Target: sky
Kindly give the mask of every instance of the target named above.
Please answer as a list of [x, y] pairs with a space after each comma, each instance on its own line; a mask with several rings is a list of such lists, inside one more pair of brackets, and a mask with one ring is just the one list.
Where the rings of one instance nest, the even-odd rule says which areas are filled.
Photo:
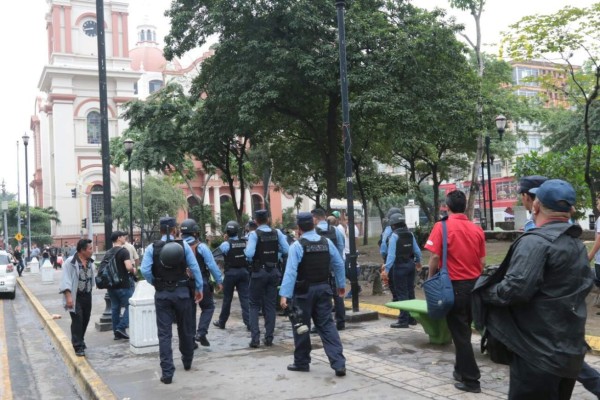
[[[13, 2], [6, 12], [0, 14], [0, 36], [2, 40], [4, 54], [0, 67], [0, 75], [4, 80], [1, 86], [4, 94], [0, 104], [0, 127], [2, 155], [1, 156], [0, 181], [5, 180], [7, 192], [15, 193], [20, 185], [21, 202], [25, 204], [25, 154], [21, 137], [26, 133], [31, 137], [30, 119], [34, 112], [35, 97], [39, 94], [37, 87], [42, 70], [47, 60], [47, 45], [45, 23], [45, 17], [48, 7], [46, 0], [20, 0]], [[499, 42], [500, 33], [523, 16], [537, 14], [548, 14], [556, 11], [567, 4], [564, 0], [488, 0], [482, 19], [482, 38], [484, 43], [489, 44], [484, 50], [492, 53], [497, 52], [492, 44]], [[157, 26], [157, 33], [162, 39], [169, 31], [169, 21], [163, 14], [169, 7], [172, 0], [129, 0], [129, 37], [132, 42], [130, 48], [135, 44], [136, 28], [147, 17], [150, 22]], [[447, 0], [411, 0], [414, 5], [430, 9], [436, 7], [448, 9], [448, 14], [455, 16], [459, 22], [465, 24], [465, 33], [472, 38], [475, 33], [473, 19], [468, 13], [450, 9]], [[32, 141], [30, 141], [28, 156], [29, 180], [33, 177], [33, 158]], [[599, 0], [569, 0], [568, 4], [577, 7], [588, 6]]]

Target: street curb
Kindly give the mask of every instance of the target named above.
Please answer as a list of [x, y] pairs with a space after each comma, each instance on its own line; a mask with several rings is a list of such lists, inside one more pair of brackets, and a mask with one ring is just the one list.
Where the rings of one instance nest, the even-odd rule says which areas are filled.
[[79, 357], [75, 355], [70, 340], [35, 296], [26, 285], [21, 278], [16, 278], [19, 285], [40, 317], [51, 338], [72, 375], [77, 381], [84, 392], [90, 399], [99, 400], [117, 400], [116, 396], [90, 365], [84, 357]]
[[[380, 316], [390, 318], [397, 318], [399, 315], [399, 310], [391, 309], [383, 305], [377, 305], [365, 303], [360, 302], [359, 305], [359, 309], [365, 308], [364, 309], [378, 312]], [[586, 335], [585, 337], [588, 344], [591, 348], [590, 352], [594, 355], [600, 356], [600, 337], [596, 336]], [[344, 301], [345, 307], [349, 308], [353, 307], [351, 301]]]

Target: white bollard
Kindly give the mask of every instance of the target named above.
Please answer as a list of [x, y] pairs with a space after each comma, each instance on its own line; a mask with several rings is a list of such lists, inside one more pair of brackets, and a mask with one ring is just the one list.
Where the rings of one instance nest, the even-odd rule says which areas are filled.
[[41, 275], [42, 283], [45, 284], [52, 284], [54, 281], [54, 269], [51, 264], [49, 260], [50, 259], [46, 259], [43, 264], [41, 268]]
[[30, 267], [30, 272], [33, 274], [38, 274], [40, 273], [39, 262], [37, 259], [38, 258], [33, 258], [28, 264]]
[[158, 342], [156, 320], [156, 313], [154, 300], [155, 288], [144, 280], [137, 283], [133, 296], [129, 300], [129, 335], [130, 351], [135, 354], [143, 354], [155, 352], [159, 351]]

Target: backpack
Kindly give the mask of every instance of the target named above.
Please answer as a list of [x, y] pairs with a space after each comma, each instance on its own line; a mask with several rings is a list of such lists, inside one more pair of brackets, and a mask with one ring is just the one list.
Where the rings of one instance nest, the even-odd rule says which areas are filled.
[[116, 260], [116, 254], [123, 248], [119, 247], [117, 248], [112, 248], [107, 252], [102, 260], [98, 269], [97, 276], [95, 277], [96, 287], [100, 289], [108, 289], [121, 288], [122, 282], [118, 272], [118, 268]]

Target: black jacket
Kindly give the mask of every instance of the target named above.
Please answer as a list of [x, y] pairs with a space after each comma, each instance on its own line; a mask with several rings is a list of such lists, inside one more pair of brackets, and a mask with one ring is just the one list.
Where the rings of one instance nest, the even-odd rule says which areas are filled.
[[566, 378], [577, 378], [587, 347], [585, 341], [585, 325], [587, 313], [585, 300], [593, 285], [592, 272], [589, 266], [586, 248], [578, 238], [583, 230], [577, 225], [571, 225], [565, 222], [551, 222], [526, 233], [514, 243], [496, 275], [480, 278], [473, 291], [475, 299], [474, 316], [477, 328], [484, 323], [495, 338], [499, 340], [517, 355], [531, 362], [543, 371]]

